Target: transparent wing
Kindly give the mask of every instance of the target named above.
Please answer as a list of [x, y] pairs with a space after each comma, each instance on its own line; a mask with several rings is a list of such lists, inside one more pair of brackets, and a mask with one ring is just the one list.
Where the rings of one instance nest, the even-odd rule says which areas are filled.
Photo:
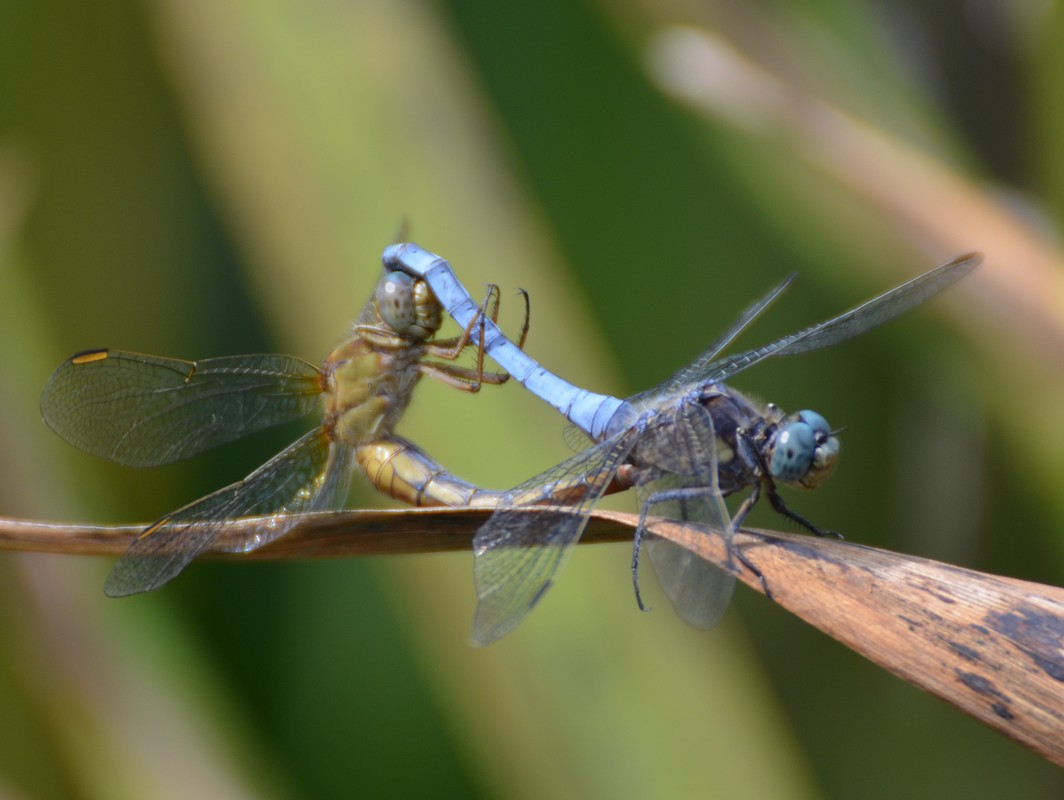
[[567, 424], [563, 429], [562, 437], [564, 442], [573, 453], [579, 452], [587, 448], [592, 441], [585, 432], [573, 424]]
[[250, 551], [280, 537], [298, 522], [300, 513], [339, 508], [345, 501], [350, 483], [353, 464], [352, 452], [349, 447], [329, 440], [321, 428], [307, 434], [242, 480], [223, 488], [164, 517], [146, 529], [117, 561], [105, 584], [105, 592], [113, 598], [156, 589], [175, 577], [196, 557], [208, 549], [232, 520], [245, 516], [275, 515], [263, 529], [234, 544], [231, 550], [238, 552]]
[[897, 317], [929, 299], [965, 276], [981, 262], [982, 256], [978, 253], [971, 253], [953, 260], [834, 318], [778, 340], [762, 347], [716, 361], [710, 361], [715, 354], [700, 357], [692, 367], [684, 370], [668, 382], [671, 387], [682, 376], [687, 385], [708, 381], [724, 381], [741, 371], [771, 356], [794, 355], [828, 347], [854, 337]]
[[[577, 541], [587, 523], [589, 512], [612, 480], [620, 463], [627, 457], [637, 437], [634, 430], [587, 448], [566, 461], [518, 486], [504, 495], [497, 510], [474, 538], [474, 576], [478, 600], [473, 625], [473, 642], [478, 645], [490, 644], [515, 628], [546, 592], [571, 548]], [[550, 502], [572, 499], [571, 507], [529, 511], [528, 506]]]
[[112, 350], [98, 350], [79, 354], [67, 360], [50, 377], [41, 396], [41, 412], [47, 424], [67, 442], [83, 450], [124, 465], [142, 467], [170, 463], [259, 430], [302, 417], [315, 409], [321, 390], [318, 368], [295, 357], [279, 355], [248, 355], [190, 361]]
[[742, 312], [732, 325], [725, 331], [692, 363], [681, 369], [670, 378], [652, 389], [629, 398], [630, 402], [640, 407], [644, 407], [658, 398], [666, 396], [698, 382], [715, 357], [723, 350], [746, 328], [751, 324], [784, 292], [797, 276], [795, 272]]
[[[646, 549], [658, 581], [678, 616], [688, 624], [700, 630], [709, 630], [717, 624], [730, 604], [735, 584], [734, 576], [673, 542], [651, 536], [646, 540]], [[701, 493], [680, 501], [670, 501], [662, 514], [668, 518], [698, 523], [705, 529], [707, 535], [718, 535], [724, 538], [729, 548], [733, 532], [727, 513], [721, 514], [717, 505], [719, 498], [714, 499], [704, 487], [686, 487], [696, 489]]]
[[[729, 513], [718, 486], [717, 473], [717, 443], [711, 415], [707, 409], [696, 403], [684, 403], [677, 411], [672, 424], [664, 426], [648, 441], [662, 451], [659, 459], [652, 453], [645, 456], [641, 441], [640, 457], [653, 459], [667, 474], [638, 488], [641, 505], [645, 513], [697, 524], [709, 535], [722, 536], [730, 549], [733, 530]], [[730, 603], [734, 588], [734, 576], [671, 541], [648, 535], [646, 548], [659, 583], [677, 613], [685, 622], [699, 629], [708, 629], [716, 625]]]

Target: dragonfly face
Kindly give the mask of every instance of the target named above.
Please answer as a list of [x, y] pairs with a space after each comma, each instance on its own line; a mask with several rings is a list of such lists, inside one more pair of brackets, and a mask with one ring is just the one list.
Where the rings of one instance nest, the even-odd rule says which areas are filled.
[[810, 489], [816, 488], [831, 475], [837, 465], [841, 446], [824, 417], [814, 411], [802, 410], [779, 426], [765, 448], [766, 458], [772, 478], [795, 487]]
[[442, 326], [442, 309], [431, 289], [425, 281], [416, 279], [401, 271], [386, 271], [379, 283], [374, 296], [374, 304], [380, 319], [380, 323], [398, 334], [409, 336], [416, 341], [428, 341]]

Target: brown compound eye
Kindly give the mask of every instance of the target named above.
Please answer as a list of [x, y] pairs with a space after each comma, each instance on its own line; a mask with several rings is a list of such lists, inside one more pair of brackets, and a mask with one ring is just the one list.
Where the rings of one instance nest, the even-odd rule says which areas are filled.
[[405, 273], [396, 271], [386, 274], [378, 286], [376, 300], [381, 317], [388, 326], [399, 333], [405, 333], [417, 322], [417, 310], [414, 295], [414, 279]]

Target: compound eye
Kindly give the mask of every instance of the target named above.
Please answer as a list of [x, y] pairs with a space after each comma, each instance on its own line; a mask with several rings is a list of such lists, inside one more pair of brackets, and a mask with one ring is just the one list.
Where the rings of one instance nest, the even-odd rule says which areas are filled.
[[405, 273], [396, 271], [384, 276], [378, 286], [376, 297], [379, 312], [384, 323], [397, 332], [405, 334], [416, 321], [417, 312], [414, 294], [414, 279]]
[[777, 435], [769, 467], [774, 478], [787, 483], [797, 482], [803, 478], [811, 466], [817, 446], [817, 436], [813, 426], [806, 422], [795, 420], [782, 426]]
[[824, 417], [814, 411], [802, 410], [781, 425], [774, 441], [769, 466], [770, 473], [778, 480], [809, 489], [817, 488], [834, 471], [840, 456], [840, 444]]
[[809, 410], [803, 410], [798, 413], [797, 417], [798, 421], [809, 425], [815, 434], [819, 443], [827, 440], [831, 434], [831, 429], [826, 419], [817, 412]]

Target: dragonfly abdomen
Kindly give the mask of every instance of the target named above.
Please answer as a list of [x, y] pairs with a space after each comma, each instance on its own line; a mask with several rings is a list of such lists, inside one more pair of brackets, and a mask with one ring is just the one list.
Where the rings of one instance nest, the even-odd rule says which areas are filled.
[[355, 451], [356, 461], [377, 489], [404, 503], [416, 506], [430, 506], [439, 505], [451, 507], [469, 506], [494, 508], [498, 503], [502, 493], [480, 488], [448, 472], [415, 445], [398, 437], [390, 437], [356, 446]]

